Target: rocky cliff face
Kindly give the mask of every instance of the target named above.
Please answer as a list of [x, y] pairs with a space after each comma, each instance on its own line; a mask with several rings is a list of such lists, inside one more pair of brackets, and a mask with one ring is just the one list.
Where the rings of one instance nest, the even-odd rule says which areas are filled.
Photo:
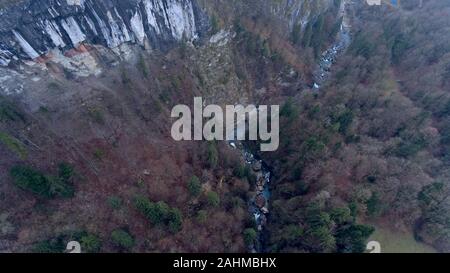
[[114, 48], [124, 43], [133, 43], [150, 46], [159, 49], [166, 49], [175, 42], [184, 39], [191, 41], [198, 39], [207, 29], [207, 21], [206, 17], [199, 8], [195, 0], [130, 0], [126, 1], [118, 0], [30, 0], [23, 1], [12, 7], [0, 11], [0, 65], [7, 66], [12, 60], [23, 59], [35, 59], [55, 49], [65, 50], [79, 47], [82, 43], [101, 45], [110, 48]]
[[[179, 40], [195, 41], [204, 35], [209, 27], [209, 19], [196, 0], [42, 0], [19, 0], [16, 4], [0, 10], [0, 66], [8, 66], [13, 60], [23, 60], [36, 59], [56, 50], [58, 54], [77, 47], [83, 44], [99, 45], [109, 48], [116, 48], [125, 43], [137, 44], [155, 49], [166, 50]], [[283, 0], [270, 2], [230, 2], [226, 4], [238, 7], [249, 5], [260, 13], [270, 11], [274, 15], [287, 23], [290, 29], [299, 24], [305, 26], [307, 22], [334, 4], [335, 0]], [[214, 0], [205, 4], [215, 10]]]
[[[295, 26], [304, 26], [335, 5], [337, 0], [287, 0], [265, 1], [254, 0], [250, 1], [180, 0], [10, 0], [8, 7], [0, 6], [0, 68], [8, 68], [0, 70], [0, 93], [9, 95], [22, 93], [25, 89], [36, 90], [37, 79], [64, 73], [68, 78], [98, 75], [125, 60], [133, 62], [143, 52], [135, 49], [167, 51], [181, 40], [193, 42], [207, 41], [206, 37], [212, 25], [213, 16], [218, 17], [225, 23], [219, 26], [225, 30], [230, 29], [235, 20], [258, 18], [280, 23], [286, 40]], [[16, 80], [18, 76], [22, 77], [20, 81]], [[29, 65], [22, 66], [23, 61]], [[216, 71], [224, 69], [218, 67]]]
[[271, 8], [273, 13], [287, 21], [288, 25], [291, 30], [297, 25], [301, 25], [303, 27], [312, 19], [316, 17], [320, 14], [324, 12], [335, 4], [340, 1], [334, 0], [304, 0], [300, 1], [296, 0], [279, 0], [277, 1], [273, 1]]

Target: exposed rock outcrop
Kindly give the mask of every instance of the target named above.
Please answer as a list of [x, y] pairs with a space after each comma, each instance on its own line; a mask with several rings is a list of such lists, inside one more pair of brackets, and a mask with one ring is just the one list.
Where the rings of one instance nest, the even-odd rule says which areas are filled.
[[164, 50], [168, 49], [173, 44], [184, 39], [190, 41], [196, 40], [206, 32], [208, 27], [208, 20], [198, 6], [195, 0], [131, 0], [127, 1], [115, 0], [27, 0], [0, 11], [0, 65], [7, 66], [12, 60], [25, 59], [35, 59], [55, 49], [65, 50], [76, 48], [82, 43], [100, 45], [110, 48], [114, 48], [124, 43], [134, 43], [142, 45], [149, 45], [153, 48]]

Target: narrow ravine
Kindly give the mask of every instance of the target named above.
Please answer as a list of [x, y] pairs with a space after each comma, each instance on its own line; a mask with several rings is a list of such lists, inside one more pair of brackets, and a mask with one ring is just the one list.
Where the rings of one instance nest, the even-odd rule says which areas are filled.
[[[270, 189], [270, 183], [272, 178], [272, 174], [269, 167], [265, 162], [258, 158], [247, 148], [240, 142], [231, 141], [229, 144], [232, 148], [240, 151], [242, 158], [247, 166], [252, 169], [256, 176], [256, 192], [249, 202], [248, 207], [249, 212], [255, 220], [257, 231], [257, 242], [253, 246], [249, 246], [249, 251], [255, 253], [262, 253], [266, 252], [264, 235], [269, 215], [269, 208], [271, 194]], [[321, 86], [327, 81], [330, 75], [331, 68], [336, 62], [338, 57], [345, 52], [351, 42], [350, 24], [347, 16], [346, 9], [347, 1], [343, 0], [340, 12], [343, 20], [340, 31], [337, 36], [336, 40], [322, 55], [318, 62], [317, 67], [314, 73], [314, 90], [319, 91]]]
[[318, 89], [328, 80], [330, 73], [332, 65], [336, 62], [337, 58], [347, 49], [351, 42], [350, 25], [349, 19], [346, 11], [347, 1], [343, 1], [341, 8], [340, 13], [343, 19], [341, 27], [336, 40], [334, 44], [324, 51], [320, 59], [314, 72], [314, 78], [315, 82], [313, 86], [314, 89]]
[[244, 160], [247, 167], [251, 168], [256, 177], [256, 192], [249, 202], [248, 205], [248, 210], [251, 215], [254, 218], [257, 230], [257, 242], [254, 246], [249, 246], [249, 251], [255, 253], [261, 253], [265, 252], [263, 233], [265, 225], [266, 227], [269, 211], [270, 189], [270, 183], [272, 175], [267, 165], [260, 159], [259, 159], [253, 154], [240, 142], [229, 142], [231, 147], [240, 151], [243, 160]]

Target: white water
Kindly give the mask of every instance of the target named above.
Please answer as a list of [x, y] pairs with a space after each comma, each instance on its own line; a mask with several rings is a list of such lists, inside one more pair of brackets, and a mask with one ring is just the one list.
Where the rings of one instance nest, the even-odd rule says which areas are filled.
[[351, 42], [350, 29], [350, 25], [346, 14], [345, 7], [347, 5], [347, 1], [343, 1], [341, 6], [340, 15], [343, 16], [343, 22], [339, 31], [336, 42], [328, 49], [323, 53], [319, 61], [318, 66], [314, 74], [314, 78], [315, 82], [313, 85], [313, 89], [320, 89], [321, 85], [327, 80], [332, 66], [336, 61], [337, 57], [347, 49]]

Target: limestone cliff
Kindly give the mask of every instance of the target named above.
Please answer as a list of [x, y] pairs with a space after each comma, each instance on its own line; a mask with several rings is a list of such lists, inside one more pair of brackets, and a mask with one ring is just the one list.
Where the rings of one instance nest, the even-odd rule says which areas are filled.
[[207, 29], [207, 21], [194, 0], [130, 0], [126, 1], [116, 0], [27, 0], [0, 11], [0, 65], [6, 66], [14, 59], [35, 59], [55, 49], [65, 50], [78, 47], [82, 43], [101, 45], [110, 48], [114, 48], [124, 43], [149, 44], [152, 48], [166, 49], [175, 42], [184, 39], [191, 41], [198, 39]]

